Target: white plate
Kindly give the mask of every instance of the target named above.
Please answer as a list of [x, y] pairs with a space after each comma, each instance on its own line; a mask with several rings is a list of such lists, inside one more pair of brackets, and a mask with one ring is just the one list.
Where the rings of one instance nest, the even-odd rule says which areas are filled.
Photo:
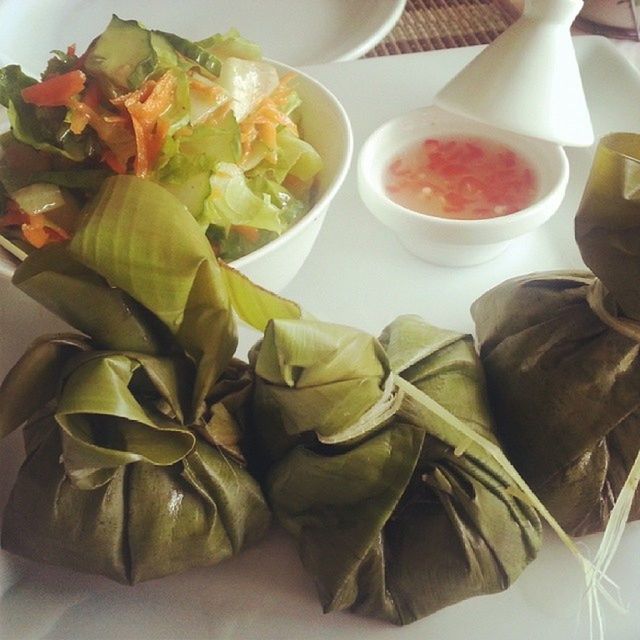
[[229, 0], [223, 1], [201, 0], [178, 1], [174, 0], [86, 0], [4, 0], [0, 2], [0, 63], [17, 62], [32, 73], [42, 71], [51, 50], [64, 48], [74, 42], [82, 52], [93, 37], [103, 31], [113, 13], [124, 19], [138, 19], [149, 27], [173, 32], [195, 40], [236, 27], [245, 37], [260, 43], [265, 56], [293, 66], [354, 59], [371, 49], [391, 30], [403, 11], [406, 0]]
[[[322, 615], [311, 580], [301, 567], [291, 540], [275, 529], [266, 540], [242, 555], [213, 568], [197, 570], [130, 588], [59, 568], [45, 567], [4, 553], [0, 554], [0, 637], [8, 639], [87, 640], [95, 638], [269, 640], [297, 639], [452, 640], [583, 640], [588, 637], [585, 610], [578, 620], [582, 587], [578, 564], [550, 532], [540, 555], [511, 589], [501, 594], [468, 600], [402, 629], [347, 614]], [[556, 216], [538, 231], [513, 243], [508, 252], [487, 265], [458, 270], [429, 266], [407, 253], [385, 227], [375, 220], [358, 199], [353, 168], [331, 209], [311, 256], [285, 292], [319, 318], [345, 323], [378, 333], [385, 324], [401, 313], [418, 313], [434, 324], [471, 331], [469, 305], [480, 293], [508, 277], [536, 270], [582, 266], [573, 238], [572, 221], [590, 164], [593, 149], [569, 151], [572, 174], [565, 202]], [[327, 85], [340, 98], [353, 120], [356, 153], [367, 135], [387, 118], [429, 103], [437, 90], [479, 50], [475, 47], [437, 52], [388, 57], [308, 68], [308, 72]], [[585, 36], [576, 43], [597, 136], [613, 130], [639, 131], [640, 77], [605, 40]], [[32, 337], [62, 325], [0, 280], [0, 376], [21, 353]], [[623, 600], [633, 605], [625, 617], [606, 607], [608, 640], [637, 640], [640, 627], [640, 525], [629, 525], [609, 574], [621, 587]], [[18, 433], [0, 448], [0, 506], [4, 505], [21, 459]], [[584, 539], [586, 552], [595, 549], [599, 536]], [[243, 349], [253, 338], [243, 334]]]

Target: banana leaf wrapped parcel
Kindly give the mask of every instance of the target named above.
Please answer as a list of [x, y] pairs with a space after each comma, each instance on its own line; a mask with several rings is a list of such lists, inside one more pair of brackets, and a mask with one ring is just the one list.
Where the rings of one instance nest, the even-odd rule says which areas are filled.
[[27, 456], [19, 472], [3, 517], [2, 545], [10, 551], [41, 561], [99, 574], [124, 583], [133, 583], [220, 561], [259, 539], [270, 524], [270, 513], [257, 481], [249, 474], [243, 451], [243, 417], [250, 399], [252, 375], [247, 365], [233, 358], [237, 340], [233, 304], [244, 304], [240, 314], [255, 320], [288, 306], [266, 292], [252, 291], [252, 296], [243, 296], [250, 283], [237, 274], [224, 272], [195, 220], [170, 193], [150, 182], [127, 176], [107, 179], [71, 242], [34, 251], [16, 270], [13, 283], [83, 333], [49, 336], [37, 340], [8, 374], [0, 389], [0, 439], [23, 424]]
[[438, 329], [413, 316], [402, 316], [385, 329], [380, 339], [347, 327], [308, 320], [273, 320], [249, 356], [256, 373], [252, 425], [261, 450], [269, 452], [264, 485], [276, 518], [296, 538], [302, 562], [313, 577], [325, 612], [345, 609], [404, 625], [464, 598], [506, 589], [536, 555], [542, 529], [536, 511], [526, 502], [502, 468], [485, 451], [403, 391], [396, 378], [399, 374], [448, 414], [495, 444], [493, 428], [486, 404], [483, 378], [471, 337]]
[[[472, 310], [488, 382], [489, 394], [500, 437], [516, 468], [566, 531], [577, 536], [604, 529], [640, 448], [640, 135], [612, 134], [601, 141], [575, 222], [576, 236], [583, 259], [593, 272], [557, 272], [534, 274], [505, 282], [475, 301]], [[637, 496], [629, 505], [629, 518], [640, 518], [640, 500]]]
[[[212, 407], [210, 420], [196, 430], [185, 425], [182, 406], [183, 380], [189, 378], [187, 363], [174, 359], [119, 352], [96, 351], [85, 337], [60, 335], [37, 340], [10, 374], [0, 392], [2, 411], [0, 431], [3, 435], [17, 425], [29, 407], [30, 414], [23, 434], [27, 453], [3, 515], [2, 546], [8, 550], [41, 562], [59, 564], [78, 570], [104, 575], [120, 582], [131, 583], [156, 578], [192, 567], [211, 565], [235, 553], [260, 538], [271, 519], [258, 485], [247, 471], [237, 445], [239, 428], [224, 403], [234, 404], [235, 398], [220, 397]], [[228, 378], [238, 386], [237, 394], [248, 388], [236, 363]], [[35, 403], [29, 397], [35, 388], [39, 392]], [[221, 388], [230, 381], [220, 380]]]

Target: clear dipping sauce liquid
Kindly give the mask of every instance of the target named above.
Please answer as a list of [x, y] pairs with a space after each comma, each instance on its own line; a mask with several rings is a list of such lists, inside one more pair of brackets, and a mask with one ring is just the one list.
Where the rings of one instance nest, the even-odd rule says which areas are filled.
[[429, 138], [409, 148], [392, 160], [386, 172], [384, 182], [387, 195], [398, 204], [414, 211], [440, 217], [460, 219], [481, 219], [507, 215], [525, 208], [535, 200], [537, 191], [537, 177], [533, 166], [524, 158], [506, 145], [482, 137], [450, 136], [437, 138]]

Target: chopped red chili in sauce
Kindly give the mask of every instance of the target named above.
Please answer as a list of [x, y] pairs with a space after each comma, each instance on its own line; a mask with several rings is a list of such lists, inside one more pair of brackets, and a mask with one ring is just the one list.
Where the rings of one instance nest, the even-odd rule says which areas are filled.
[[441, 217], [461, 219], [481, 219], [507, 215], [526, 208], [535, 200], [537, 192], [537, 177], [534, 169], [529, 161], [504, 144], [484, 138], [451, 136], [439, 138], [429, 138], [409, 148], [393, 159], [386, 171], [385, 184], [387, 195], [398, 204], [415, 211]]

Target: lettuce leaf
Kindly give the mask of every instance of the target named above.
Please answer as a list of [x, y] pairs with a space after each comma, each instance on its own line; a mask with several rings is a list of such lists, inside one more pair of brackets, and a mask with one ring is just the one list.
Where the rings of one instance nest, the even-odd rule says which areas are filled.
[[271, 200], [269, 194], [256, 195], [251, 189], [241, 168], [237, 165], [230, 163], [219, 163], [216, 170], [211, 177], [211, 192], [205, 203], [203, 217], [211, 224], [219, 225], [228, 231], [232, 225], [245, 225], [281, 233], [286, 227], [281, 218], [281, 211]]
[[19, 65], [9, 65], [0, 69], [0, 104], [6, 107], [13, 134], [16, 139], [37, 149], [45, 151], [77, 161], [81, 161], [93, 154], [98, 141], [96, 137], [88, 127], [82, 135], [73, 134], [65, 121], [67, 110], [63, 107], [40, 107], [24, 102], [21, 95], [22, 89], [35, 84], [36, 80], [24, 74]]
[[264, 194], [268, 195], [272, 203], [276, 205], [280, 210], [280, 218], [286, 229], [300, 218], [308, 209], [308, 202], [302, 200], [297, 198], [279, 182], [271, 179], [265, 176], [258, 176], [253, 178], [248, 179], [247, 183], [252, 191], [257, 195]]
[[[319, 172], [323, 165], [321, 157], [311, 144], [296, 136], [288, 128], [283, 128], [277, 132], [278, 155], [276, 165], [272, 169], [274, 177], [278, 182], [282, 182], [286, 176], [290, 174], [305, 182], [311, 181]], [[258, 172], [261, 168], [255, 168], [254, 173]]]
[[200, 47], [215, 55], [219, 58], [235, 57], [250, 60], [261, 60], [262, 54], [259, 45], [242, 37], [239, 33], [237, 29], [230, 29], [226, 34], [216, 34], [196, 43]]

